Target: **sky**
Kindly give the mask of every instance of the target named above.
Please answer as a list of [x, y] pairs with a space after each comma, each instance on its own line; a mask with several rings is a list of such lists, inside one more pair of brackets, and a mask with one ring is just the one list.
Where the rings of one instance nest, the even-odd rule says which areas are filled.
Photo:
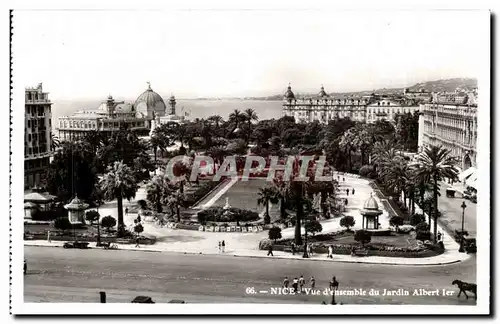
[[101, 99], [111, 94], [116, 97], [135, 98], [146, 89], [149, 81], [154, 90], [163, 96], [173, 94], [178, 98], [263, 96], [284, 93], [289, 82], [296, 92], [317, 92], [323, 83], [327, 92], [359, 91], [412, 85], [418, 82], [455, 77], [476, 77], [481, 64], [477, 47], [478, 35], [484, 32], [484, 15], [468, 11], [322, 11], [310, 10], [268, 11], [178, 11], [14, 11], [13, 26], [13, 77], [15, 83], [31, 87], [43, 81], [44, 90], [51, 92], [51, 99]]

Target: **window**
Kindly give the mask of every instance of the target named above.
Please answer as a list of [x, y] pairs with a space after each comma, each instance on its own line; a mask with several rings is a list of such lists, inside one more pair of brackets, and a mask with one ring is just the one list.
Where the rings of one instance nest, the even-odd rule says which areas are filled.
[[32, 138], [32, 135], [30, 134], [28, 134], [28, 142], [31, 142]]

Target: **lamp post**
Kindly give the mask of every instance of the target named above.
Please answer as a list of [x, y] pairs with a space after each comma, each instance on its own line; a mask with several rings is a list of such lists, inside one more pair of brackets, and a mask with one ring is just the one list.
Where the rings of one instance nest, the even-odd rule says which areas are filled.
[[461, 236], [459, 252], [465, 252], [464, 247], [464, 218], [465, 210], [467, 206], [466, 207], [465, 201], [463, 201], [461, 207], [463, 212], [462, 213], [462, 223]]
[[304, 224], [305, 234], [304, 249], [303, 258], [309, 258], [309, 256], [307, 250], [307, 230], [306, 223]]

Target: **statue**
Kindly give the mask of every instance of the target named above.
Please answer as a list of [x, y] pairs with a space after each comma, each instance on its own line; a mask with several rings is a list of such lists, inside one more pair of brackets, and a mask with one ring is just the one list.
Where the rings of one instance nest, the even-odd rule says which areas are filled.
[[229, 205], [229, 199], [230, 198], [226, 197], [226, 202], [224, 208], [225, 209], [227, 210], [228, 209], [232, 206]]

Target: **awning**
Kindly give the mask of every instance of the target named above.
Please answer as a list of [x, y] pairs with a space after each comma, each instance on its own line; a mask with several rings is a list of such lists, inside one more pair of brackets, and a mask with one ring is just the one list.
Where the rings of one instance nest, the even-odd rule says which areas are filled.
[[461, 173], [458, 177], [461, 182], [463, 181], [472, 175], [476, 173], [476, 168], [474, 167], [470, 167], [470, 168]]

